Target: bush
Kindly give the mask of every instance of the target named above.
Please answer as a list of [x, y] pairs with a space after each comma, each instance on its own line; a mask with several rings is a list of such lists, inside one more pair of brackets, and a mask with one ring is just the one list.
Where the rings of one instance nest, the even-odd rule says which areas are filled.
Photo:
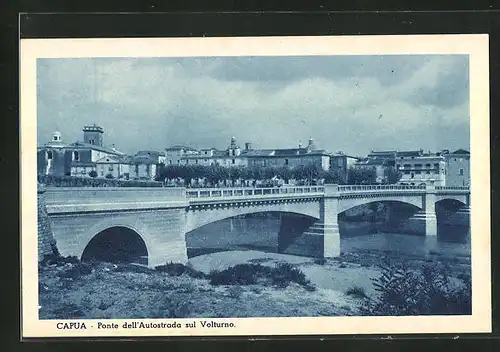
[[359, 298], [366, 298], [367, 296], [363, 287], [359, 286], [352, 286], [347, 289], [346, 294], [352, 296]]
[[111, 173], [107, 173], [109, 174], [106, 174], [105, 178], [108, 179], [114, 179], [114, 177]]
[[258, 264], [239, 264], [222, 271], [214, 271], [209, 274], [210, 284], [215, 285], [237, 285], [268, 284], [274, 285], [281, 288], [287, 287], [292, 281], [312, 291], [314, 287], [301, 270], [287, 263], [280, 263], [274, 268], [269, 267]]
[[201, 272], [195, 270], [188, 266], [178, 263], [171, 262], [164, 265], [156, 266], [155, 271], [167, 273], [170, 276], [180, 276], [184, 274], [191, 277], [196, 278], [204, 278], [205, 274]]
[[92, 170], [88, 173], [90, 177], [94, 178], [98, 176], [97, 172], [94, 170]]
[[41, 262], [39, 263], [43, 266], [63, 266], [67, 264], [67, 263], [74, 264], [79, 264], [80, 260], [75, 256], [70, 256], [64, 257], [60, 255], [54, 253], [49, 255], [45, 255]]
[[38, 182], [44, 185], [54, 187], [161, 187], [163, 186], [162, 182], [133, 180], [122, 180], [110, 178], [95, 178], [68, 176], [44, 175], [38, 175]]
[[459, 276], [460, 285], [453, 285], [449, 275], [450, 271], [448, 267], [437, 268], [427, 264], [420, 270], [411, 270], [401, 265], [395, 266], [383, 265], [381, 276], [372, 280], [376, 291], [380, 294], [377, 298], [369, 302], [363, 310], [365, 314], [390, 316], [409, 315], [472, 314], [471, 297], [471, 280], [470, 275]]
[[69, 269], [59, 272], [58, 275], [62, 278], [66, 278], [77, 279], [83, 276], [84, 276], [88, 275], [92, 273], [92, 266], [89, 264], [80, 262], [80, 263], [70, 267]]

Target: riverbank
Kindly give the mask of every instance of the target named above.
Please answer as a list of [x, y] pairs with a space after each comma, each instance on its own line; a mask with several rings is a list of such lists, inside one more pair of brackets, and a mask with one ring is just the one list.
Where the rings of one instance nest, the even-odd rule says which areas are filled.
[[[380, 293], [374, 284], [381, 275], [387, 262], [396, 265], [398, 260], [415, 272], [430, 264], [438, 273], [438, 267], [449, 266], [444, 258], [439, 256], [426, 258], [365, 252], [345, 255], [321, 263], [309, 258], [254, 251], [229, 251], [192, 258], [188, 267], [179, 266], [177, 272], [156, 270], [132, 265], [119, 265], [104, 263], [87, 264], [78, 262], [55, 265], [40, 265], [39, 274], [40, 319], [157, 318], [220, 317], [261, 317], [366, 315], [366, 303], [378, 301]], [[242, 264], [244, 270], [231, 275], [239, 279], [250, 271], [264, 267], [275, 269], [285, 262], [288, 271], [274, 274], [273, 280], [280, 276], [285, 285], [278, 285], [260, 276], [252, 284], [222, 284], [214, 281], [214, 270], [225, 273]], [[470, 265], [465, 259], [461, 263], [455, 261], [448, 273], [454, 281], [460, 283], [458, 278], [470, 275]], [[301, 274], [309, 284], [301, 284], [301, 280], [289, 281], [297, 272]], [[458, 314], [451, 311], [447, 314]]]
[[341, 316], [354, 314], [352, 307], [357, 306], [356, 300], [331, 290], [319, 289], [307, 289], [296, 283], [292, 283], [283, 288], [265, 285], [258, 283], [251, 285], [213, 285], [205, 278], [194, 278], [187, 275], [173, 276], [154, 270], [125, 265], [102, 264], [92, 265], [88, 274], [71, 277], [64, 275], [74, 267], [70, 264], [61, 267], [51, 266], [41, 267], [39, 271], [39, 309], [40, 319], [77, 319], [166, 318], [210, 317], [214, 318], [231, 317], [275, 317], [298, 316]]

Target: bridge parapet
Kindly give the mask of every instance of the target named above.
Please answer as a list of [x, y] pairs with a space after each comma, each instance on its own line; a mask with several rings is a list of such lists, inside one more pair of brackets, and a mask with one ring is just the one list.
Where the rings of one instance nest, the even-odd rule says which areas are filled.
[[47, 210], [49, 214], [56, 214], [89, 212], [152, 209], [160, 209], [184, 207], [188, 205], [185, 188], [131, 187], [111, 187], [107, 188], [75, 187], [52, 187], [46, 188], [45, 197]]
[[210, 201], [240, 199], [259, 199], [272, 197], [273, 198], [286, 198], [302, 196], [323, 195], [324, 193], [324, 186], [298, 186], [296, 187], [248, 188], [210, 188], [190, 189], [186, 190], [186, 196], [191, 201]]

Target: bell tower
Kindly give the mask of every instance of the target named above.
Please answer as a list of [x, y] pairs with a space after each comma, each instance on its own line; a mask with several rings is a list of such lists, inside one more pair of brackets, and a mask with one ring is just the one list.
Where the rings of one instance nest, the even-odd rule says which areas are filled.
[[99, 146], [103, 146], [103, 134], [104, 132], [102, 128], [94, 123], [95, 124], [91, 125], [84, 126], [83, 130], [84, 134], [84, 142], [90, 144]]

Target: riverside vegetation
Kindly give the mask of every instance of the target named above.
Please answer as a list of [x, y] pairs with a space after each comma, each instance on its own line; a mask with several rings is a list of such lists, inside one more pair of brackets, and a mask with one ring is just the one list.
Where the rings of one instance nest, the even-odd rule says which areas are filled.
[[299, 266], [286, 263], [277, 263], [272, 266], [252, 263], [238, 264], [223, 270], [204, 273], [182, 264], [170, 263], [151, 268], [129, 264], [119, 264], [79, 261], [76, 257], [46, 256], [39, 266], [39, 293], [40, 319], [71, 319], [124, 318], [251, 317], [384, 315], [471, 314], [471, 288], [470, 265], [450, 266], [447, 262], [412, 260], [396, 261], [388, 257], [375, 263], [370, 261], [371, 255], [366, 255], [342, 257], [310, 264], [318, 266], [332, 266], [339, 270], [351, 266], [376, 268], [378, 275], [372, 278], [372, 291], [362, 286], [353, 285], [341, 292], [320, 288], [309, 280]]

